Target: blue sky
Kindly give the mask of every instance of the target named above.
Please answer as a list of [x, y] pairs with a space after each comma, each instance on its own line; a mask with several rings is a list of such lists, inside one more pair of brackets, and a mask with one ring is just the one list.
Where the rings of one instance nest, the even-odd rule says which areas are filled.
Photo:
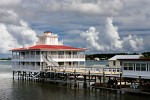
[[60, 40], [62, 40], [65, 45], [69, 45], [71, 46], [89, 48], [88, 53], [125, 52], [140, 52], [149, 51], [150, 47], [149, 45], [150, 33], [150, 0], [0, 0], [0, 30], [1, 34], [0, 37], [0, 52], [2, 56], [6, 55], [10, 53], [8, 50], [13, 48], [20, 47], [26, 45], [33, 44], [37, 40], [36, 35], [41, 35], [45, 31], [51, 31], [54, 33], [59, 35]]

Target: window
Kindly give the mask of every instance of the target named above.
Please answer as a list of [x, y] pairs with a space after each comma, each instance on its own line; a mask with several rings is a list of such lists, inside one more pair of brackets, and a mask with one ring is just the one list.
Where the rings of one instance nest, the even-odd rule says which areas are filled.
[[129, 70], [133, 70], [133, 67], [129, 67], [128, 71]]
[[64, 55], [64, 52], [60, 51], [58, 51], [58, 55]]
[[115, 60], [114, 62], [113, 60], [113, 66], [117, 65], [116, 64]]
[[125, 66], [123, 67], [127, 67], [127, 63], [122, 64]]
[[127, 70], [127, 67], [124, 67], [124, 70]]
[[40, 55], [40, 51], [36, 51], [36, 55]]
[[35, 55], [35, 51], [31, 51], [31, 55]]
[[140, 64], [138, 62], [136, 65], [136, 71], [140, 71]]
[[124, 70], [128, 70], [127, 63], [124, 63], [123, 66], [124, 66]]
[[144, 64], [141, 64], [141, 71], [146, 71], [146, 64], [142, 63]]
[[64, 62], [59, 62], [57, 63], [61, 66], [64, 65]]
[[120, 66], [122, 66], [122, 62], [120, 62]]
[[147, 68], [147, 64], [145, 63], [137, 63], [136, 66], [136, 71], [146, 71], [147, 70], [146, 66]]
[[133, 70], [133, 65], [135, 64], [131, 63], [123, 63], [124, 69], [125, 70]]
[[128, 66], [129, 67], [128, 70], [133, 70], [133, 63], [129, 63]]

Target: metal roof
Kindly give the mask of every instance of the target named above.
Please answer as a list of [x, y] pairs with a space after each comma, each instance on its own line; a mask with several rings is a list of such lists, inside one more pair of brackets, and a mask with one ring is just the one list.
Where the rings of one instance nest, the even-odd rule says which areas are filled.
[[115, 56], [107, 60], [111, 60], [124, 59], [138, 59], [143, 55], [115, 55]]

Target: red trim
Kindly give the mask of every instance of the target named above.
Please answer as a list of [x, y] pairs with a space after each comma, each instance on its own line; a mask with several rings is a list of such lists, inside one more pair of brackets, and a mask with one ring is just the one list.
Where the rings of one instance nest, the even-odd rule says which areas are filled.
[[34, 45], [36, 46], [32, 46], [27, 48], [18, 48], [10, 50], [12, 51], [17, 51], [30, 50], [50, 50], [63, 51], [84, 51], [88, 49], [84, 48], [77, 48], [68, 46], [60, 45]]
[[116, 60], [125, 61], [150, 61], [150, 59], [148, 58], [140, 58], [138, 59], [118, 59]]

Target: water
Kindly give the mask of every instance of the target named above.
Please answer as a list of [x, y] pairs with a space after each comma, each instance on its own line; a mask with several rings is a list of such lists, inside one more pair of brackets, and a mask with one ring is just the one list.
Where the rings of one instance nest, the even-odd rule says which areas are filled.
[[[71, 89], [66, 87], [55, 85], [46, 84], [42, 83], [31, 82], [27, 81], [15, 80], [12, 79], [12, 72], [11, 65], [10, 61], [0, 61], [0, 100], [143, 100], [149, 100], [148, 97], [141, 96], [127, 95], [119, 95], [102, 93], [91, 91], [91, 92], [83, 90], [84, 89], [79, 90]], [[89, 61], [88, 63], [90, 63]]]
[[86, 63], [87, 66], [100, 65], [108, 65], [108, 61], [102, 60], [104, 61], [100, 61], [92, 60], [91, 61], [87, 60]]

